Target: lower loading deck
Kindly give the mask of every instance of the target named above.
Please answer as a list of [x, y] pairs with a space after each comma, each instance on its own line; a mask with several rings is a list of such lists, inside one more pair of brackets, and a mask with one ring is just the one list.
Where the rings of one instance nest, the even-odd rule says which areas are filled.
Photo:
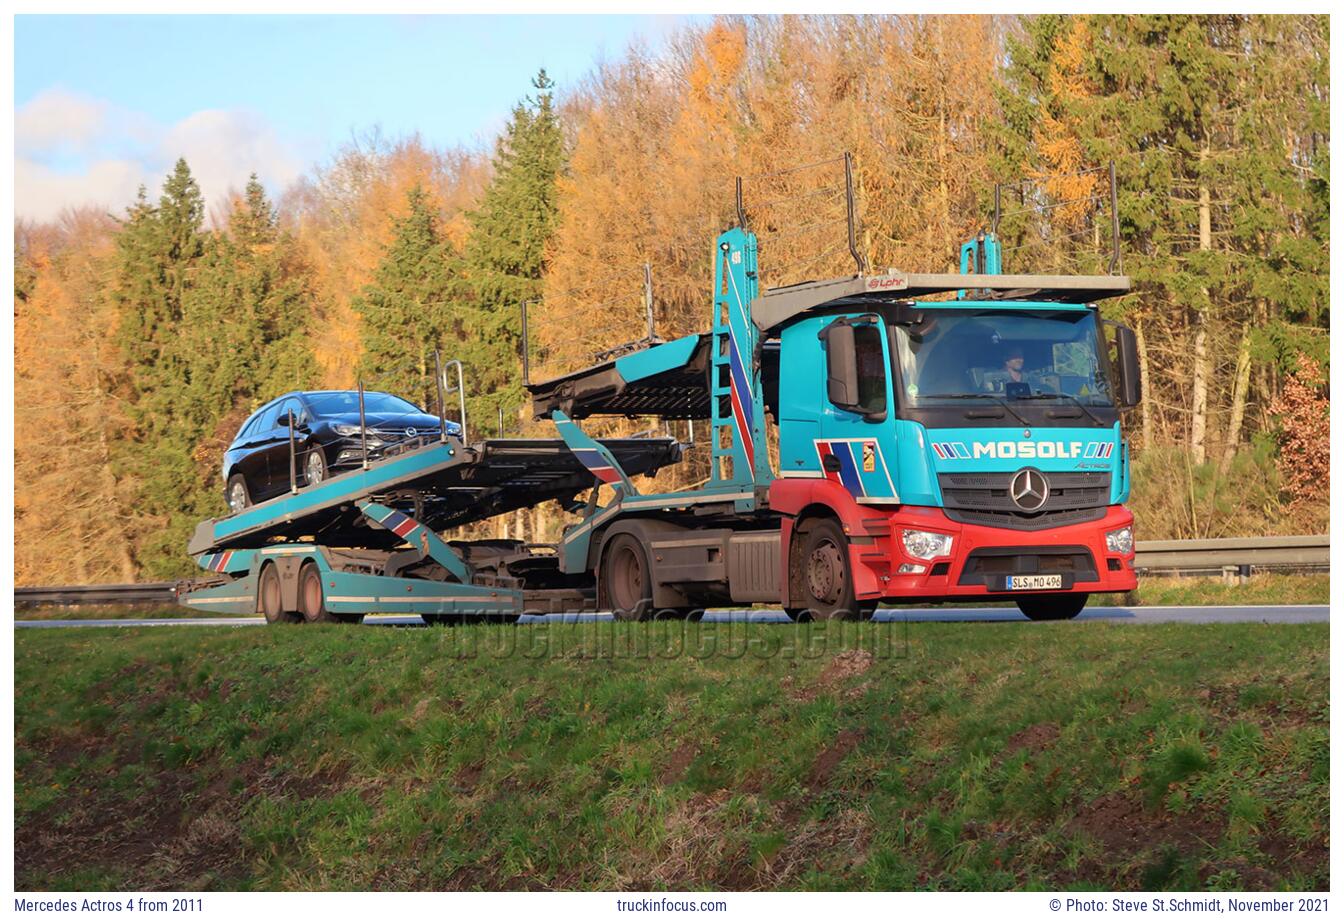
[[[466, 446], [453, 440], [424, 444], [379, 462], [198, 526], [188, 549], [212, 576], [178, 585], [179, 602], [191, 608], [223, 613], [265, 613], [270, 620], [357, 620], [369, 612], [420, 614], [430, 620], [464, 618], [515, 619], [524, 612], [543, 613], [591, 609], [596, 596], [589, 577], [561, 574], [555, 550], [510, 540], [442, 541], [436, 533], [553, 499], [572, 509], [580, 506], [575, 497], [594, 488], [594, 474], [562, 439], [499, 439]], [[624, 438], [599, 441], [629, 475], [650, 474], [681, 459], [683, 446], [669, 438]]]

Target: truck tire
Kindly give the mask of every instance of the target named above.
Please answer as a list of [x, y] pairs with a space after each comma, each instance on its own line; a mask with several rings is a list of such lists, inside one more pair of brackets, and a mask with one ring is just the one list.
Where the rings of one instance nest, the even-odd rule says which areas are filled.
[[877, 606], [876, 602], [859, 602], [856, 597], [850, 564], [848, 540], [837, 521], [827, 518], [812, 521], [802, 536], [803, 546], [800, 558], [802, 577], [804, 608], [786, 608], [786, 612], [794, 621], [821, 620], [870, 620]]
[[325, 606], [323, 585], [321, 573], [316, 564], [310, 561], [303, 564], [299, 576], [299, 600], [300, 612], [306, 623], [331, 623], [342, 622], [339, 618], [327, 610]]
[[655, 613], [652, 597], [652, 579], [646, 551], [641, 541], [631, 534], [623, 533], [614, 537], [604, 549], [602, 565], [604, 596], [615, 619], [622, 621], [644, 621], [652, 619]]
[[1085, 606], [1088, 597], [1088, 593], [1064, 593], [1045, 595], [1030, 595], [1016, 598], [1015, 602], [1023, 614], [1033, 621], [1055, 621], [1072, 619], [1078, 615]]
[[258, 580], [258, 600], [261, 611], [268, 624], [296, 623], [301, 618], [296, 614], [284, 611], [279, 571], [273, 563], [267, 563], [261, 570]]

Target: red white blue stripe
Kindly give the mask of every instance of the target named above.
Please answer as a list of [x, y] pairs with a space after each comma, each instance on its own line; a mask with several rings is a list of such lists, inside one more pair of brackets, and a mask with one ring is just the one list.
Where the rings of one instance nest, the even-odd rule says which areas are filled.
[[621, 478], [620, 474], [600, 451], [590, 448], [570, 448], [582, 464], [601, 482], [607, 484], [614, 484], [620, 482]]
[[379, 524], [397, 536], [404, 538], [419, 525], [415, 520], [404, 514], [395, 510], [389, 509], [389, 514], [378, 520]]

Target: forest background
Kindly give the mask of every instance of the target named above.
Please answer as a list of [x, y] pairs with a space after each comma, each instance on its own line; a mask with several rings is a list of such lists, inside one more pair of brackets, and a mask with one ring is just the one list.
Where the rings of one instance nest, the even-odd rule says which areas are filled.
[[[521, 374], [521, 305], [529, 301], [531, 375], [538, 380], [590, 363], [595, 351], [645, 336], [644, 266], [651, 268], [656, 335], [668, 339], [707, 327], [713, 238], [735, 220], [735, 178], [740, 176], [766, 285], [849, 274], [841, 154], [853, 154], [860, 248], [870, 267], [955, 272], [959, 242], [991, 226], [997, 196], [1007, 271], [1109, 271], [1113, 227], [1134, 291], [1103, 308], [1138, 334], [1146, 399], [1126, 418], [1133, 457], [1133, 505], [1140, 539], [1326, 532], [1328, 521], [1329, 168], [1328, 17], [1322, 16], [850, 17], [731, 17], [684, 29], [655, 47], [635, 45], [573, 86], [557, 87], [540, 71], [490, 150], [435, 149], [416, 136], [387, 138], [372, 129], [273, 197], [255, 180], [223, 202], [206, 203], [185, 161], [122, 214], [72, 209], [55, 222], [15, 224], [15, 568], [17, 584], [125, 582], [190, 574], [184, 543], [196, 521], [224, 513], [219, 459], [244, 417], [287, 389], [370, 386], [432, 405], [434, 348], [465, 363], [471, 436], [551, 432], [527, 412]], [[553, 503], [490, 522], [490, 532], [533, 540], [555, 539], [567, 516]], [[684, 488], [707, 475], [703, 443], [661, 485]], [[598, 435], [647, 430], [649, 420], [590, 423]]]

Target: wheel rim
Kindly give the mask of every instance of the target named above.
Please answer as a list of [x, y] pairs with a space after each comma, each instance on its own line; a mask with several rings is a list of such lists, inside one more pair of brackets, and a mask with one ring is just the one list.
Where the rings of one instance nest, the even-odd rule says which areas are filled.
[[320, 615], [322, 608], [322, 587], [320, 578], [310, 575], [304, 579], [303, 588], [303, 609], [305, 617], [311, 620]]
[[613, 567], [612, 591], [614, 604], [619, 609], [627, 611], [632, 610], [644, 599], [643, 586], [644, 578], [642, 561], [631, 547], [620, 547], [612, 559]]
[[279, 578], [274, 574], [274, 570], [270, 569], [264, 581], [262, 588], [262, 599], [263, 611], [268, 618], [274, 619], [280, 615], [281, 602]]
[[843, 558], [838, 547], [830, 539], [819, 542], [808, 558], [807, 575], [810, 592], [815, 599], [827, 604], [833, 604], [838, 602], [843, 592], [845, 574], [844, 569]]
[[247, 506], [247, 497], [245, 488], [243, 484], [239, 482], [235, 482], [230, 489], [229, 503], [232, 511], [238, 512]]
[[321, 455], [315, 450], [309, 456], [306, 462], [306, 475], [307, 483], [311, 485], [319, 483], [323, 480], [325, 471]]

